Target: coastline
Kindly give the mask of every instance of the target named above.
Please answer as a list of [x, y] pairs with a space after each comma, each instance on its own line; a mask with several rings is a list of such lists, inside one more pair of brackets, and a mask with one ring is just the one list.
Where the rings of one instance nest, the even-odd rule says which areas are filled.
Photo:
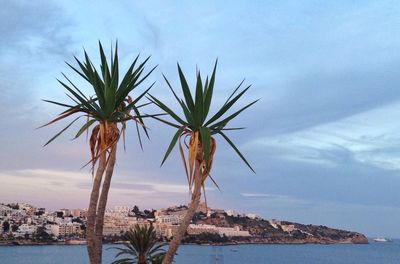
[[[288, 242], [280, 241], [282, 242], [274, 241], [267, 241], [263, 242], [259, 241], [235, 241], [220, 243], [183, 243], [180, 245], [187, 245], [210, 246], [222, 246], [245, 245], [305, 245], [309, 244], [322, 245], [347, 244], [369, 244], [369, 242], [363, 243], [356, 243], [349, 241], [339, 241], [335, 242], [329, 241], [318, 241], [320, 242], [314, 241], [312, 242], [308, 241], [302, 241], [292, 241]], [[86, 245], [86, 240], [72, 240], [68, 241], [43, 242], [19, 241], [0, 242], [0, 246], [12, 247], [13, 246], [43, 246], [58, 245], [67, 246]], [[124, 241], [118, 241], [116, 242], [110, 242], [102, 243], [105, 245], [115, 245], [127, 243]]]
[[[377, 263], [398, 263], [398, 248], [400, 244], [400, 240], [396, 240], [392, 243], [382, 244], [378, 243], [374, 243], [370, 239], [370, 244], [364, 245], [351, 245], [347, 244], [335, 245], [298, 244], [294, 245], [267, 245], [263, 244], [239, 245], [229, 245], [217, 246], [202, 244], [204, 245], [184, 245], [180, 246], [176, 261], [177, 264], [183, 264], [187, 263], [196, 264], [210, 263], [210, 259], [218, 259], [230, 264], [259, 263], [282, 264], [280, 263], [293, 264], [305, 263], [310, 264], [333, 263], [376, 264]], [[39, 264], [55, 264], [88, 263], [87, 256], [87, 251], [85, 245], [75, 246], [68, 246], [56, 245], [54, 246], [42, 246], [0, 247], [1, 263], [11, 263], [20, 264], [24, 263]], [[116, 250], [106, 250], [119, 245], [104, 245], [104, 263], [110, 263], [115, 260]]]

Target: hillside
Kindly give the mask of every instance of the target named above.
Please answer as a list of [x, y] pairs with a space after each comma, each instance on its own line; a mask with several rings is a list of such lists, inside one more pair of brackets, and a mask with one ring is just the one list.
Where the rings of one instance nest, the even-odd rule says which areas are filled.
[[[213, 214], [208, 217], [204, 215], [198, 214], [194, 220], [194, 224], [199, 225], [213, 225], [217, 227], [237, 227], [241, 230], [249, 232], [250, 236], [225, 237], [221, 239], [212, 240], [214, 236], [203, 236], [188, 235], [184, 241], [188, 242], [207, 243], [207, 239], [211, 238], [211, 242], [232, 243], [260, 243], [289, 244], [318, 243], [318, 244], [347, 243], [364, 244], [368, 243], [368, 239], [363, 234], [344, 230], [335, 229], [320, 225], [307, 225], [285, 221], [271, 220], [266, 220], [259, 218], [252, 219], [244, 216], [229, 216], [225, 213]], [[196, 239], [196, 237], [201, 239]]]

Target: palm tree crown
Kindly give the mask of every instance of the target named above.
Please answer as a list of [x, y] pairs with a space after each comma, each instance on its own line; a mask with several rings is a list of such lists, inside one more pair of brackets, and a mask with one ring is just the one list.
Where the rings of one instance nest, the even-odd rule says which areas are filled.
[[[253, 168], [230, 139], [225, 133], [226, 131], [244, 129], [242, 128], [228, 128], [227, 124], [242, 112], [258, 101], [258, 99], [246, 105], [233, 113], [225, 115], [231, 108], [250, 87], [250, 85], [241, 91], [239, 90], [245, 80], [242, 81], [215, 114], [208, 118], [213, 95], [217, 64], [217, 60], [210, 78], [208, 76], [204, 82], [199, 71], [197, 72], [195, 90], [195, 94], [193, 97], [188, 84], [179, 64], [177, 64], [181, 87], [185, 99], [180, 99], [165, 76], [164, 77], [165, 81], [182, 109], [184, 116], [180, 117], [161, 101], [150, 94], [148, 99], [155, 104], [168, 114], [176, 122], [170, 122], [164, 119], [157, 117], [153, 118], [178, 129], [173, 138], [163, 158], [162, 163], [163, 164], [178, 141], [179, 141], [179, 148], [188, 180], [189, 189], [192, 190], [195, 176], [194, 167], [195, 160], [201, 161], [202, 171], [202, 183], [204, 189], [204, 182], [208, 176], [216, 184], [210, 175], [214, 153], [216, 148], [216, 143], [213, 135], [217, 134], [221, 135], [234, 150], [250, 169], [254, 172]], [[186, 161], [181, 141], [182, 136], [188, 149], [188, 161]], [[184, 140], [189, 139], [189, 143]]]
[[[143, 74], [148, 57], [143, 62], [138, 63], [139, 56], [137, 56], [121, 80], [119, 78], [118, 45], [115, 45], [115, 52], [111, 51], [111, 62], [109, 66], [101, 43], [99, 41], [99, 46], [101, 62], [100, 74], [91, 61], [85, 50], [84, 53], [85, 59], [81, 61], [74, 57], [80, 68], [75, 68], [71, 64], [67, 63], [69, 67], [78, 74], [91, 85], [95, 94], [87, 97], [64, 73], [65, 81], [57, 80], [68, 92], [67, 96], [72, 100], [73, 104], [68, 104], [47, 100], [43, 101], [67, 108], [59, 116], [43, 126], [49, 125], [75, 114], [81, 114], [74, 119], [63, 129], [46, 142], [45, 146], [50, 143], [64, 132], [74, 123], [82, 117], [86, 117], [86, 121], [83, 126], [79, 129], [75, 136], [77, 138], [94, 124], [97, 124], [92, 131], [90, 139], [90, 144], [93, 166], [95, 165], [100, 153], [108, 149], [118, 141], [121, 132], [124, 134], [126, 127], [126, 123], [129, 119], [135, 121], [137, 128], [140, 124], [147, 136], [147, 131], [139, 111], [139, 108], [145, 105], [138, 105], [139, 102], [150, 89], [152, 85], [133, 100], [129, 94], [148, 77], [155, 68], [152, 68], [147, 74]], [[138, 136], [141, 144], [139, 129], [137, 129]], [[121, 123], [120, 129], [116, 126]]]
[[163, 248], [167, 243], [158, 243], [158, 241], [154, 227], [152, 225], [148, 226], [143, 226], [135, 225], [134, 228], [127, 232], [126, 236], [128, 243], [123, 245], [125, 247], [113, 247], [119, 251], [115, 258], [122, 256], [128, 256], [117, 260], [111, 263], [116, 264], [132, 264], [136, 263], [141, 264], [151, 263], [153, 264], [157, 263], [161, 263], [162, 259], [165, 254], [165, 250]]

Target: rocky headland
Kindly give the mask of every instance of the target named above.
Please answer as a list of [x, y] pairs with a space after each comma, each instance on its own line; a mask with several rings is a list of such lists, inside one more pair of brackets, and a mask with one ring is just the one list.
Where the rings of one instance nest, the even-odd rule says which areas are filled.
[[239, 227], [240, 230], [248, 231], [251, 236], [224, 237], [219, 238], [213, 234], [197, 236], [190, 235], [186, 236], [184, 242], [189, 243], [196, 243], [201, 244], [205, 243], [228, 244], [256, 243], [277, 244], [304, 244], [308, 243], [323, 244], [345, 243], [352, 244], [367, 244], [368, 240], [366, 236], [361, 233], [331, 228], [320, 225], [308, 225], [285, 221], [273, 220], [267, 220], [259, 218], [252, 219], [248, 217], [238, 216], [229, 216], [226, 214], [214, 214], [208, 217], [197, 216], [193, 223], [200, 225], [214, 225], [218, 227]]

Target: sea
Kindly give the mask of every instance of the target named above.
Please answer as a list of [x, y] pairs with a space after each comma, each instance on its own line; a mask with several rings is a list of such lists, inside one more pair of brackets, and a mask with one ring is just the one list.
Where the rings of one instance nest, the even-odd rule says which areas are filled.
[[[269, 264], [400, 264], [400, 240], [393, 240], [393, 242], [383, 243], [372, 242], [363, 245], [347, 244], [320, 245], [316, 244], [292, 245], [272, 245], [268, 244], [216, 246], [184, 245], [180, 246], [178, 254], [175, 258], [175, 264], [240, 264], [251, 263], [258, 264], [262, 263]], [[88, 263], [86, 249], [85, 245], [48, 245], [44, 246], [0, 246], [0, 264], [81, 264]], [[116, 252], [115, 245], [105, 245], [103, 257], [103, 263], [111, 263], [114, 259]]]

